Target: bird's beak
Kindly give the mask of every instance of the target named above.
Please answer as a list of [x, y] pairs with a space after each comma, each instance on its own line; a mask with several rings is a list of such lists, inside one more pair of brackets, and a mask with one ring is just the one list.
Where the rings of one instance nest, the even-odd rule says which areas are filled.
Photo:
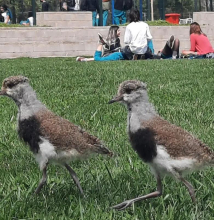
[[6, 91], [4, 90], [0, 90], [0, 95], [6, 95]]
[[113, 98], [113, 99], [108, 102], [108, 104], [113, 104], [111, 103], [122, 101], [123, 100], [123, 96], [121, 95], [122, 96], [117, 96]]

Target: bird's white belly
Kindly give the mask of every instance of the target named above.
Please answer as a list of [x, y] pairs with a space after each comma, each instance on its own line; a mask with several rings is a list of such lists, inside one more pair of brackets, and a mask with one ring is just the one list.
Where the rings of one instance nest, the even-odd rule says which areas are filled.
[[82, 156], [80, 154], [77, 150], [73, 149], [69, 150], [71, 151], [62, 151], [56, 152], [54, 145], [51, 144], [47, 139], [41, 138], [42, 142], [39, 146], [40, 150], [39, 151], [35, 156], [36, 160], [39, 164], [41, 170], [44, 168], [47, 162], [59, 163], [61, 164], [67, 162], [71, 160], [75, 160]]
[[175, 159], [171, 157], [170, 156], [167, 152], [164, 146], [158, 145], [157, 148], [157, 156], [155, 157], [150, 165], [151, 169], [157, 170], [160, 174], [164, 175], [165, 174], [169, 174], [173, 175], [175, 172], [179, 172], [183, 173], [192, 171], [197, 163], [198, 162], [194, 159], [188, 158], [183, 158]]

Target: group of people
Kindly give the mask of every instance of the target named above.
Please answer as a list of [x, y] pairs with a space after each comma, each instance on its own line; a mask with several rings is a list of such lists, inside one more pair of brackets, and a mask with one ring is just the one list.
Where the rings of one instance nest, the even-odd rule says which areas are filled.
[[180, 55], [179, 51], [180, 43], [179, 39], [175, 39], [172, 34], [169, 39], [164, 46], [163, 49], [156, 54], [154, 54], [154, 48], [151, 34], [149, 28], [148, 24], [140, 20], [140, 12], [136, 9], [132, 9], [129, 15], [130, 22], [127, 26], [125, 32], [124, 38], [124, 42], [126, 46], [122, 49], [120, 42], [120, 33], [119, 26], [114, 25], [109, 28], [109, 32], [107, 37], [105, 40], [99, 33], [99, 44], [96, 50], [93, 58], [77, 57], [76, 61], [104, 61], [127, 60], [152, 59], [177, 59], [181, 57], [196, 58], [214, 58], [214, 51], [210, 42], [206, 35], [202, 31], [199, 24], [196, 22], [190, 23], [190, 37], [191, 47], [189, 51], [184, 50]]
[[60, 10], [63, 11], [75, 11], [80, 10], [80, 0], [75, 0], [69, 1], [69, 5], [67, 1], [65, 1], [59, 0], [60, 6]]
[[[92, 25], [94, 26], [98, 26], [100, 18], [99, 20], [100, 11], [99, 4], [97, 0], [69, 0], [71, 1], [65, 0], [59, 0], [60, 8], [61, 11], [75, 11], [79, 10], [90, 11], [92, 12]], [[114, 13], [113, 11], [114, 19], [114, 24], [118, 25], [121, 24], [125, 24], [127, 21], [126, 14], [127, 10], [131, 9], [133, 5], [133, 0], [115, 0], [114, 3]], [[3, 23], [10, 24], [12, 21], [12, 14], [10, 10], [6, 5], [2, 5], [1, 8], [0, 22], [5, 22]], [[103, 26], [107, 26], [108, 17], [110, 9], [110, 0], [102, 0], [102, 10], [103, 22]], [[49, 5], [48, 1], [44, 0], [39, 0], [42, 4], [42, 11], [49, 11]], [[26, 25], [31, 25], [32, 22], [22, 21], [21, 24]], [[33, 16], [28, 16], [28, 18], [29, 18]]]
[[[12, 22], [13, 15], [10, 9], [7, 5], [4, 4], [0, 6], [0, 12], [1, 10], [0, 17], [0, 22], [7, 24], [11, 24]], [[27, 16], [27, 20], [22, 21], [21, 20], [20, 25], [27, 26], [33, 26], [33, 15], [32, 11], [29, 11]]]
[[[115, 25], [124, 24], [127, 22], [127, 10], [129, 10], [132, 8], [133, 4], [133, 0], [115, 0], [114, 3], [114, 9], [113, 13], [114, 23]], [[107, 24], [108, 16], [110, 9], [110, 0], [102, 0], [102, 8], [103, 22], [103, 26], [106, 26]], [[93, 22], [93, 26], [98, 26], [99, 24], [99, 6], [98, 8], [97, 6], [96, 11], [94, 11], [94, 15], [92, 18]], [[96, 4], [96, 1], [95, 2]]]
[[[11, 24], [12, 23], [12, 19], [13, 15], [10, 9], [7, 5], [4, 4], [0, 6], [0, 22], [7, 24]], [[22, 21], [21, 20], [20, 25], [29, 26], [33, 26], [33, 15], [32, 11], [28, 11], [27, 20]], [[45, 0], [40, 0], [40, 1], [42, 4], [42, 11], [49, 11], [49, 3]]]
[[[59, 0], [60, 2], [60, 10], [63, 11], [71, 11], [76, 10], [91, 11], [92, 13], [92, 25], [94, 26], [98, 26], [99, 24], [100, 18], [99, 20], [100, 13], [100, 9], [99, 2], [96, 0], [76, 0], [68, 1], [64, 0]], [[114, 19], [114, 24], [118, 25], [121, 24], [125, 24], [127, 21], [126, 16], [126, 12], [132, 8], [133, 4], [133, 0], [115, 0], [114, 3], [114, 13], [113, 11]], [[110, 0], [102, 0], [102, 8], [103, 26], [107, 26], [108, 17], [110, 9]], [[73, 3], [71, 5], [67, 5], [69, 4], [67, 2]]]

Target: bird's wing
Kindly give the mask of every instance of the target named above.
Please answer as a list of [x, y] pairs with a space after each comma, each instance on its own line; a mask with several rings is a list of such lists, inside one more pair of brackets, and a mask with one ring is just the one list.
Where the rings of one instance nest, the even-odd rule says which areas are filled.
[[[63, 150], [68, 151], [72, 149], [76, 149], [78, 152], [83, 154], [89, 152], [102, 153], [106, 153], [107, 154], [111, 152], [106, 148], [105, 148], [99, 139], [83, 130], [79, 127], [72, 123], [67, 120], [60, 117], [51, 112], [46, 110], [38, 113], [37, 118], [40, 124], [41, 132], [42, 136], [46, 138], [55, 146], [56, 150], [60, 150], [59, 151]], [[100, 148], [100, 152], [99, 151]]]
[[196, 158], [199, 160], [209, 159], [211, 160], [214, 156], [212, 150], [206, 145], [198, 139], [188, 132], [183, 129], [182, 128], [170, 123], [167, 121], [159, 117], [156, 117], [156, 118], [146, 123], [144, 123], [144, 125], [152, 130], [154, 134], [154, 138], [157, 145], [161, 145], [165, 147], [167, 151], [171, 156], [175, 158], [184, 157]]

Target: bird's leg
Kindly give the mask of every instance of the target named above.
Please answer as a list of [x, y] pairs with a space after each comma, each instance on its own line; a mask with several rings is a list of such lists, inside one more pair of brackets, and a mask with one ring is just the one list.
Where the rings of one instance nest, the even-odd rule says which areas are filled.
[[162, 186], [161, 179], [159, 175], [157, 175], [157, 190], [154, 192], [150, 193], [146, 195], [140, 196], [136, 198], [129, 200], [127, 200], [119, 204], [112, 207], [111, 208], [119, 210], [122, 210], [130, 206], [135, 202], [147, 199], [152, 198], [158, 197], [162, 195]]
[[186, 187], [187, 188], [193, 203], [196, 203], [196, 199], [194, 189], [192, 185], [186, 180], [181, 176], [180, 175], [179, 179], [182, 183], [183, 182]]
[[80, 191], [82, 195], [84, 195], [83, 191], [78, 178], [75, 172], [69, 165], [65, 163], [64, 165], [69, 172], [74, 181], [75, 185], [76, 184]]
[[37, 195], [39, 193], [42, 187], [43, 187], [47, 180], [47, 167], [48, 163], [44, 166], [43, 170], [43, 174], [42, 179], [41, 179], [37, 188], [35, 192]]

